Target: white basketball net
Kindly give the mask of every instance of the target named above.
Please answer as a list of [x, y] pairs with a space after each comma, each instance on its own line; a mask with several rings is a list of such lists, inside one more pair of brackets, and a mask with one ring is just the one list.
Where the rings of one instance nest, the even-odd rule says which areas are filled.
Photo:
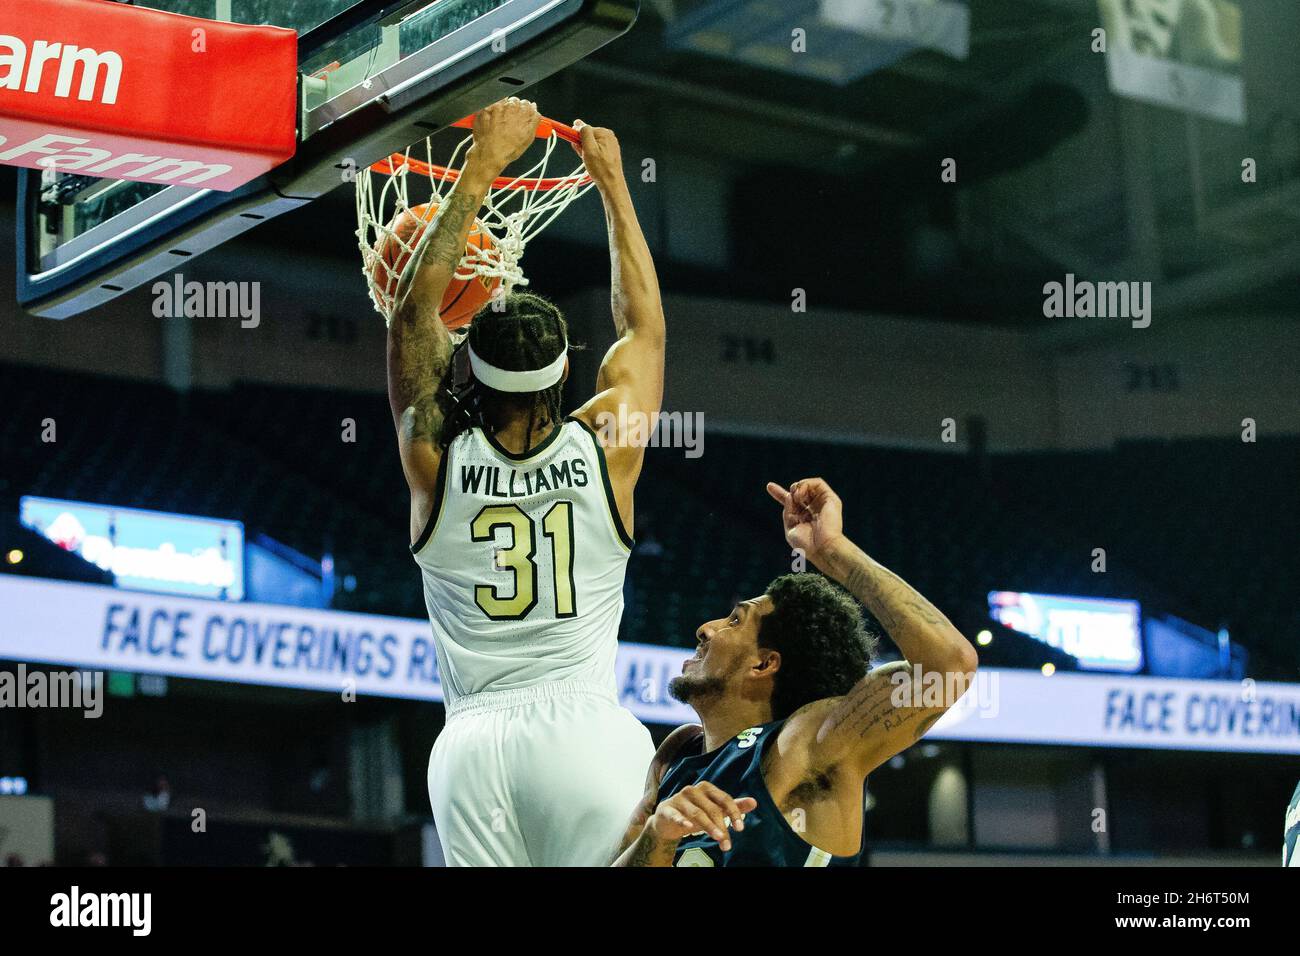
[[[372, 302], [388, 324], [405, 301], [414, 273], [433, 230], [426, 226], [404, 241], [391, 228], [401, 216], [423, 202], [441, 205], [455, 180], [444, 181], [429, 171], [434, 170], [432, 139], [424, 140], [424, 160], [414, 159], [410, 150], [378, 165], [394, 170], [391, 174], [367, 168], [359, 171], [356, 181], [357, 236]], [[492, 241], [479, 248], [471, 242], [455, 273], [455, 279], [465, 280], [477, 277], [502, 279], [496, 296], [528, 283], [519, 264], [528, 242], [593, 186], [581, 162], [569, 175], [546, 181], [546, 171], [560, 139], [554, 131], [544, 140], [546, 150], [537, 164], [505, 184], [491, 188], [470, 236], [489, 235]], [[408, 189], [413, 176], [432, 186], [428, 200], [413, 199]], [[458, 144], [447, 167], [456, 171], [474, 138], [470, 134]], [[392, 261], [403, 265], [399, 273], [381, 253], [388, 245]], [[548, 188], [527, 188], [533, 180], [544, 180]]]

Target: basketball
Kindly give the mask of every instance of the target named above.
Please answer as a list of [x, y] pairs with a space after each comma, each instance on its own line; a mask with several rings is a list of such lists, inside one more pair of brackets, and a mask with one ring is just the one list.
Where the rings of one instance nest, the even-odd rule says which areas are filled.
[[[381, 260], [374, 263], [373, 272], [377, 294], [385, 296], [392, 294], [415, 245], [419, 240], [425, 227], [434, 219], [438, 206], [432, 203], [424, 203], [399, 213], [390, 228], [391, 234], [384, 234], [379, 241], [377, 250]], [[499, 277], [476, 276], [468, 279], [453, 277], [442, 299], [439, 314], [448, 330], [457, 330], [468, 324], [476, 313], [489, 301], [501, 282]], [[492, 239], [485, 231], [480, 229], [469, 236], [467, 247], [491, 248]]]

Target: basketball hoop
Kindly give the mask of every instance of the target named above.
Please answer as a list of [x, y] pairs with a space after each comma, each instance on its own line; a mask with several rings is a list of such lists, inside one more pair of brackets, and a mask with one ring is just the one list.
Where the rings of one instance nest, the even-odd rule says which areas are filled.
[[[414, 158], [411, 151], [393, 154], [358, 173], [356, 183], [357, 235], [370, 294], [376, 308], [388, 323], [404, 302], [414, 270], [404, 266], [421, 260], [432, 230], [424, 227], [408, 240], [398, 236], [392, 227], [401, 217], [424, 203], [440, 205], [451, 186], [459, 179], [463, 157], [473, 141], [472, 134], [459, 142], [446, 166], [434, 163], [432, 138], [423, 143], [424, 159]], [[527, 244], [594, 184], [581, 163], [565, 177], [546, 176], [554, 152], [561, 140], [577, 144], [581, 135], [573, 128], [543, 117], [536, 136], [545, 143], [545, 152], [537, 163], [520, 176], [496, 178], [486, 196], [482, 213], [471, 230], [471, 240], [453, 278], [464, 282], [478, 277], [486, 282], [500, 282], [496, 296], [528, 283], [519, 264]], [[412, 197], [410, 187], [412, 175], [430, 184], [429, 198]], [[380, 250], [391, 249], [395, 242], [403, 255], [385, 257]], [[472, 115], [451, 125], [472, 129]], [[395, 261], [402, 267], [395, 270], [389, 261]], [[380, 185], [375, 176], [385, 177]]]

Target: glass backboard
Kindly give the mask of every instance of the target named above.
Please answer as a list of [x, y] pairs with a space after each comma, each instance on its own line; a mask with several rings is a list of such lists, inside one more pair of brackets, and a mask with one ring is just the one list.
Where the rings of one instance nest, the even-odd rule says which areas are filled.
[[299, 32], [299, 155], [275, 172], [228, 194], [190, 187], [99, 179], [51, 170], [19, 170], [19, 301], [29, 312], [55, 318], [81, 313], [178, 266], [182, 261], [345, 183], [347, 170], [371, 163], [504, 96], [522, 90], [583, 57], [628, 29], [637, 16], [638, 0], [137, 0], [136, 6], [230, 22], [289, 27]]

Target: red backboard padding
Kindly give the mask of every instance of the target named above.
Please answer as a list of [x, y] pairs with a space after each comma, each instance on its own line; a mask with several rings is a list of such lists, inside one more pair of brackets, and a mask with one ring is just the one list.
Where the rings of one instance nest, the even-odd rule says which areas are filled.
[[4, 0], [0, 26], [0, 163], [114, 178], [232, 190], [292, 158], [296, 147], [298, 40], [295, 31], [274, 27], [237, 25], [182, 16], [100, 0]]

